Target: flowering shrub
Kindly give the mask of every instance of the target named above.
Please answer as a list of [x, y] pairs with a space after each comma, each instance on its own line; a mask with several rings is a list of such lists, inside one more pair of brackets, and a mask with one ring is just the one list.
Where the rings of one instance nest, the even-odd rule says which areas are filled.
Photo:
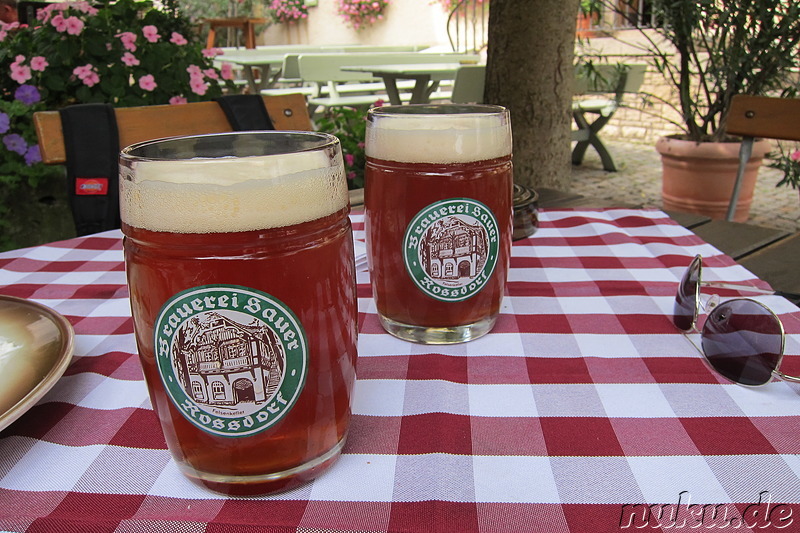
[[97, 9], [87, 2], [68, 2], [49, 5], [38, 12], [37, 19], [31, 26], [0, 23], [0, 164], [0, 229], [7, 209], [7, 196], [15, 185], [27, 184], [33, 186], [43, 175], [53, 173], [41, 165], [37, 140], [32, 124], [32, 113], [41, 110], [54, 110], [70, 104], [104, 102], [117, 106], [129, 106], [172, 103], [176, 104], [209, 99], [221, 95], [224, 88], [234, 89], [230, 65], [217, 70], [212, 63], [219, 50], [205, 50], [193, 32], [189, 21], [178, 13], [175, 0], [165, 0], [166, 10], [155, 10], [151, 1], [120, 0]]
[[795, 142], [791, 143], [787, 142], [779, 142], [777, 148], [777, 152], [773, 152], [768, 155], [769, 161], [768, 166], [783, 171], [783, 178], [778, 182], [777, 186], [790, 186], [796, 189], [800, 188], [800, 143]]
[[273, 20], [278, 23], [292, 23], [308, 17], [308, 6], [306, 6], [304, 0], [271, 0], [269, 7]]
[[[340, 106], [327, 108], [323, 116], [316, 120], [317, 130], [335, 135], [339, 139], [344, 159], [346, 175], [349, 189], [355, 189], [364, 187], [364, 172], [366, 160], [365, 151], [366, 115], [367, 111], [363, 109]], [[385, 103], [381, 100], [377, 100], [372, 106], [379, 107]]]
[[383, 13], [389, 4], [389, 0], [337, 0], [337, 8], [339, 15], [343, 17], [346, 22], [356, 30], [375, 23], [377, 21], [383, 19]]

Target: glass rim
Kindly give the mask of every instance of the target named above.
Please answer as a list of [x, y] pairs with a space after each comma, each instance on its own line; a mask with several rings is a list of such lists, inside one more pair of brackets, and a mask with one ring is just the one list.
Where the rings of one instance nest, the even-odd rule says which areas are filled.
[[381, 118], [386, 117], [414, 117], [435, 115], [462, 116], [490, 116], [508, 113], [508, 108], [499, 105], [489, 104], [429, 104], [422, 104], [390, 105], [371, 108], [368, 112], [369, 117], [377, 116]]
[[334, 135], [322, 132], [294, 130], [249, 130], [247, 131], [238, 131], [165, 137], [138, 142], [125, 147], [120, 150], [120, 159], [131, 162], [167, 162], [197, 160], [221, 160], [234, 154], [214, 156], [199, 156], [195, 155], [190, 158], [182, 155], [174, 156], [161, 156], [143, 155], [142, 152], [150, 148], [161, 146], [167, 147], [171, 144], [180, 145], [197, 141], [239, 137], [257, 138], [262, 136], [267, 137], [283, 137], [294, 136], [300, 138], [315, 138], [319, 140], [319, 144], [299, 149], [276, 150], [275, 152], [245, 155], [236, 155], [237, 158], [252, 157], [269, 157], [297, 153], [319, 151], [336, 145], [340, 143], [339, 139]]

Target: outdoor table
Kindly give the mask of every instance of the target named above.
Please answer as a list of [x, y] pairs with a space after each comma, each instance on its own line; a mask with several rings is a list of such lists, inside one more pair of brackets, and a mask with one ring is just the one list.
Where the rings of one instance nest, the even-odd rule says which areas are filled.
[[399, 105], [403, 104], [397, 85], [397, 80], [414, 80], [415, 84], [409, 103], [414, 104], [420, 104], [429, 103], [431, 94], [437, 89], [441, 81], [454, 79], [461, 64], [457, 63], [421, 63], [415, 64], [358, 65], [341, 67], [342, 71], [361, 72], [367, 72], [383, 80], [387, 94], [392, 105]]
[[[690, 336], [678, 332], [669, 320], [677, 282], [695, 253], [704, 255], [704, 278], [766, 288], [766, 284], [658, 210], [542, 210], [537, 233], [513, 244], [507, 292], [495, 330], [479, 340], [451, 346], [419, 346], [390, 337], [379, 325], [364, 261], [357, 268], [360, 336], [353, 423], [343, 455], [331, 470], [312, 482], [288, 492], [256, 498], [229, 498], [199, 488], [182, 477], [171, 459], [149, 401], [136, 354], [119, 234], [114, 231], [0, 254], [0, 293], [26, 298], [48, 305], [68, 318], [76, 331], [75, 357], [65, 374], [41, 401], [0, 433], [0, 530], [23, 532], [165, 531], [252, 532], [274, 531], [485, 532], [603, 532], [624, 529], [732, 526], [743, 518], [754, 530], [800, 523], [800, 388], [780, 381], [755, 389], [727, 383], [706, 367]], [[800, 376], [800, 310], [779, 296], [757, 296], [781, 317], [787, 332], [784, 372]], [[363, 213], [351, 214], [358, 243], [364, 240]]]
[[[246, 54], [233, 52], [227, 52], [223, 55], [217, 58], [218, 61], [229, 62], [242, 67], [247, 81], [252, 94], [260, 94], [261, 90], [268, 89], [272, 87], [280, 76], [283, 62], [287, 53], [264, 53], [257, 50], [247, 50], [247, 52], [255, 52]], [[258, 79], [255, 74], [255, 69], [260, 69], [260, 74]]]

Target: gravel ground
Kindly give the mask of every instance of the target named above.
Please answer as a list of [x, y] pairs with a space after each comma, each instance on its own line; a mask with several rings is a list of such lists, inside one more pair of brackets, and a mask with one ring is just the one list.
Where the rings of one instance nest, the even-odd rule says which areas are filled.
[[[599, 158], [590, 146], [582, 166], [573, 168], [573, 191], [582, 195], [650, 207], [662, 208], [661, 191], [661, 164], [659, 156], [652, 145], [613, 141], [605, 141], [619, 170], [615, 172], [603, 171]], [[783, 229], [795, 232], [800, 230], [800, 195], [797, 190], [785, 187], [776, 188], [775, 184], [779, 181], [779, 172], [773, 169], [761, 167], [748, 223], [763, 226]]]

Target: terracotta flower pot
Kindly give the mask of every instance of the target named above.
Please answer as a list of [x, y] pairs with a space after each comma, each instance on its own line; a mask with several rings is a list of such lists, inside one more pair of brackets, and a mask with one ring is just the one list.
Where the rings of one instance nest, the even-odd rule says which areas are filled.
[[[738, 157], [741, 142], [709, 142], [699, 143], [663, 136], [656, 144], [656, 149], [661, 156], [663, 169], [662, 186], [663, 209], [702, 214], [717, 219], [725, 219], [732, 192], [738, 167]], [[770, 145], [768, 141], [762, 140], [755, 143], [750, 161], [747, 163], [734, 218], [736, 222], [745, 222], [748, 218], [758, 172], [765, 154], [769, 151]]]

